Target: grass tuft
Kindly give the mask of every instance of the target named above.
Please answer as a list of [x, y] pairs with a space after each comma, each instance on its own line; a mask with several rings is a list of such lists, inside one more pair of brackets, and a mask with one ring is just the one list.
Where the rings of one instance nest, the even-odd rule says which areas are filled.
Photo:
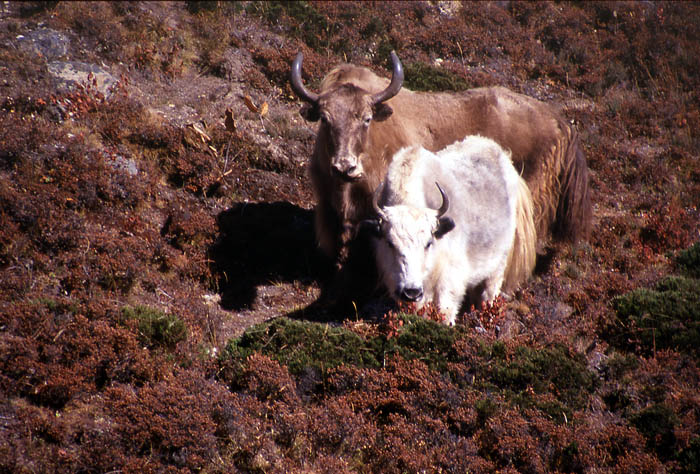
[[465, 79], [454, 73], [422, 63], [414, 62], [405, 65], [405, 87], [415, 91], [462, 91], [470, 88], [470, 84]]
[[122, 312], [125, 319], [137, 321], [138, 332], [140, 341], [150, 348], [159, 347], [165, 348], [169, 350], [173, 350], [177, 344], [187, 338], [187, 327], [180, 317], [172, 314], [168, 314], [156, 309], [145, 306], [136, 306], [132, 307], [123, 307]]
[[694, 278], [700, 278], [700, 242], [698, 242], [686, 249], [679, 252], [676, 257], [676, 262], [683, 272], [688, 276]]
[[660, 349], [674, 349], [692, 356], [696, 361], [700, 360], [700, 350], [697, 343], [700, 339], [700, 280], [676, 276], [669, 276], [657, 283], [653, 289], [640, 288], [614, 299], [612, 304], [617, 314], [616, 326], [610, 335], [612, 342], [617, 346], [628, 349], [635, 347], [643, 353], [649, 355]]

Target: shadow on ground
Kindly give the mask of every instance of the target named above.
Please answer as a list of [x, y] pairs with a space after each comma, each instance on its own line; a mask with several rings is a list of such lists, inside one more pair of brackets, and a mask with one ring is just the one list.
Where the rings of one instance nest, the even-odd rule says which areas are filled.
[[250, 308], [256, 299], [258, 286], [272, 282], [284, 282], [301, 281], [307, 283], [320, 282], [328, 278], [330, 267], [316, 249], [313, 228], [313, 212], [286, 202], [260, 203], [239, 203], [218, 215], [217, 220], [220, 236], [210, 250], [210, 256], [218, 279], [222, 308], [229, 310], [238, 310]]
[[292, 318], [312, 320], [339, 320], [357, 314], [358, 310], [376, 295], [376, 274], [372, 252], [367, 238], [359, 238], [351, 251], [350, 259], [353, 263], [346, 266], [342, 272], [335, 272], [332, 263], [321, 254], [316, 245], [313, 227], [313, 212], [287, 202], [239, 203], [218, 215], [217, 219], [220, 235], [210, 251], [213, 268], [217, 276], [222, 308], [234, 311], [251, 308], [257, 298], [259, 286], [273, 282], [289, 282], [298, 281], [308, 285], [316, 282], [322, 290], [318, 300], [304, 308], [289, 314]]

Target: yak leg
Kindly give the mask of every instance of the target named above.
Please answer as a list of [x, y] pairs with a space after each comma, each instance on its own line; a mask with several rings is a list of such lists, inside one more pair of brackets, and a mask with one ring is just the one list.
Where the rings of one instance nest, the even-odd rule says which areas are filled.
[[349, 241], [345, 248], [347, 257], [344, 262], [336, 261], [330, 276], [322, 285], [322, 293], [321, 298], [325, 304], [334, 307], [333, 311], [339, 314], [351, 315], [377, 292], [377, 284], [378, 278], [372, 243], [368, 236], [360, 236]]
[[324, 255], [332, 260], [336, 267], [341, 266], [343, 261], [347, 259], [347, 244], [349, 240], [348, 232], [345, 224], [349, 223], [347, 206], [348, 194], [348, 187], [346, 183], [338, 183], [334, 180], [329, 178], [321, 169], [317, 161], [313, 160], [311, 165], [310, 172], [312, 183], [316, 190], [317, 204], [315, 210], [315, 225], [316, 239], [319, 247]]
[[455, 274], [453, 277], [442, 282], [435, 296], [435, 303], [445, 317], [445, 323], [451, 326], [455, 324], [456, 318], [465, 295], [466, 282], [466, 278], [461, 278]]
[[353, 187], [347, 183], [342, 186], [339, 193], [340, 201], [335, 204], [337, 208], [339, 221], [337, 238], [338, 254], [337, 262], [340, 267], [348, 261], [350, 250], [350, 246], [355, 236], [355, 228], [352, 215], [352, 211]]
[[350, 245], [355, 236], [354, 233], [354, 226], [347, 221], [342, 224], [342, 230], [340, 233], [337, 244], [339, 249], [338, 256], [336, 264], [338, 267], [338, 269], [347, 262], [350, 252]]
[[481, 295], [481, 301], [487, 303], [491, 303], [500, 293], [501, 287], [503, 283], [504, 277], [503, 273], [499, 274], [491, 277], [486, 280], [483, 291]]
[[334, 262], [338, 261], [341, 248], [341, 224], [339, 216], [335, 211], [327, 202], [322, 201], [317, 204], [315, 211], [315, 225], [316, 239], [319, 247], [323, 254]]

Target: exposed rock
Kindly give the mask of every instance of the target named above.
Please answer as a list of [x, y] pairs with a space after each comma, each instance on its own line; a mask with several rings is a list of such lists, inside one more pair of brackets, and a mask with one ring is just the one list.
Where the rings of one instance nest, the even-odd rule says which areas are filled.
[[60, 81], [59, 88], [72, 88], [79, 84], [84, 84], [88, 82], [88, 78], [92, 76], [96, 82], [96, 89], [107, 97], [111, 94], [112, 87], [117, 83], [117, 79], [104, 69], [96, 65], [73, 61], [53, 61], [48, 63], [48, 71]]
[[70, 42], [69, 38], [64, 34], [54, 30], [44, 28], [33, 31], [25, 35], [21, 35], [17, 37], [19, 46], [22, 50], [30, 51], [43, 57], [49, 61], [65, 57], [67, 55]]
[[133, 159], [126, 158], [120, 155], [116, 155], [113, 159], [109, 160], [109, 164], [116, 170], [124, 172], [131, 176], [136, 176], [138, 173], [138, 167], [136, 163]]
[[455, 16], [460, 11], [462, 7], [461, 2], [457, 1], [438, 1], [437, 6], [441, 14], [447, 16], [445, 17], [451, 18]]

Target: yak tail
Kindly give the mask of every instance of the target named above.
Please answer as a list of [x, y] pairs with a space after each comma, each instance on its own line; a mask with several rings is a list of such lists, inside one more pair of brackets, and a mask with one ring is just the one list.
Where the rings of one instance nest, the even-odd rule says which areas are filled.
[[558, 239], [572, 242], [589, 237], [591, 228], [592, 208], [589, 187], [588, 169], [586, 159], [580, 147], [577, 133], [566, 124], [566, 128], [570, 134], [567, 147], [563, 155], [562, 165], [559, 178], [560, 186], [560, 192], [555, 221], [552, 227], [553, 236]]
[[519, 176], [519, 181], [516, 208], [516, 224], [514, 240], [507, 261], [502, 288], [506, 291], [511, 291], [517, 288], [519, 284], [528, 279], [535, 267], [537, 234], [534, 218], [533, 203], [531, 193], [525, 181]]

